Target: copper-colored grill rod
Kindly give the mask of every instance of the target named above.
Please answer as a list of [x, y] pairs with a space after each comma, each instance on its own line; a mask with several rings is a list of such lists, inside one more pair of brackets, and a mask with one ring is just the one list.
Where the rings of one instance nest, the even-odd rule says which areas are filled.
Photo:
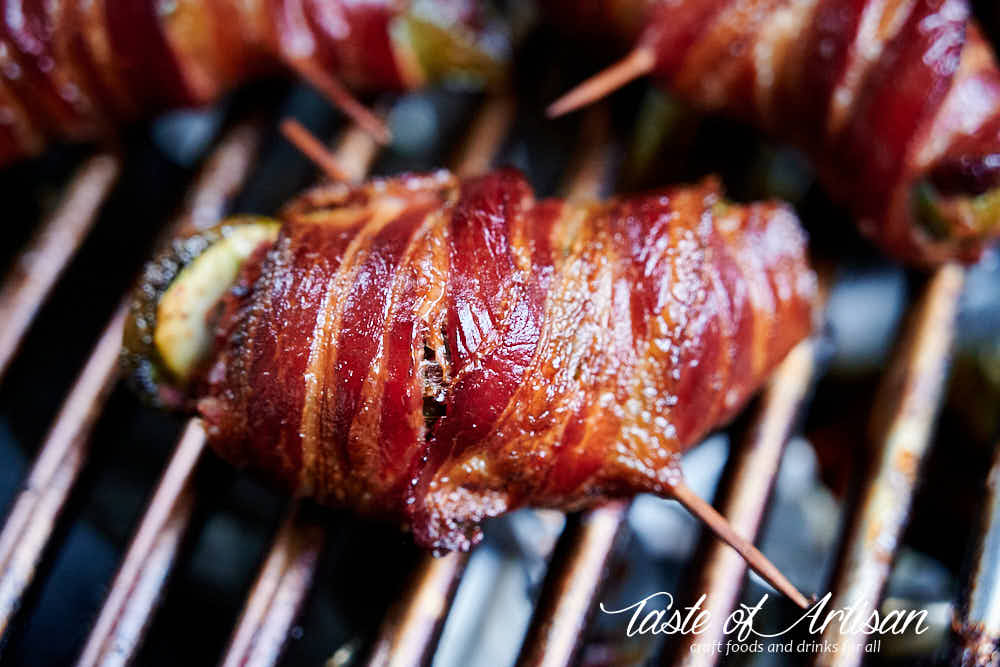
[[0, 536], [0, 635], [6, 631], [12, 618], [19, 608], [23, 594], [32, 580], [44, 549], [48, 543], [71, 489], [83, 467], [89, 446], [88, 435], [116, 378], [117, 363], [127, 308], [123, 304], [117, 309], [108, 326], [98, 340], [88, 361], [73, 387], [43, 445], [22, 489], [15, 499]]
[[264, 119], [254, 118], [243, 122], [229, 131], [209, 157], [192, 187], [188, 190], [187, 199], [178, 218], [166, 229], [162, 240], [191, 231], [205, 229], [218, 223], [223, 216], [249, 176], [254, 165], [262, 133]]
[[392, 608], [384, 621], [368, 662], [369, 667], [395, 667], [424, 665], [430, 662], [452, 601], [469, 559], [469, 553], [452, 552], [441, 557], [424, 556], [410, 579], [405, 593], [398, 603]]
[[[73, 485], [84, 465], [89, 445], [89, 433], [109, 392], [117, 378], [118, 358], [128, 305], [124, 302], [119, 306], [98, 340], [93, 351], [65, 401], [43, 444], [21, 492], [16, 496], [0, 536], [0, 634], [5, 632], [32, 578]], [[189, 200], [185, 213], [176, 224], [182, 226], [201, 224], [212, 202], [221, 200], [234, 189], [235, 172], [242, 172], [241, 164], [249, 165], [256, 150], [257, 130], [241, 125], [229, 134], [208, 164], [199, 180], [198, 193]]]
[[129, 555], [141, 553], [145, 558], [125, 558], [79, 660], [78, 665], [125, 665], [133, 655], [143, 636], [149, 617], [148, 611], [155, 606], [171, 570], [193, 508], [193, 495], [190, 490], [192, 473], [204, 447], [205, 433], [199, 420], [192, 420], [187, 426], [174, 455], [159, 484], [148, 509], [128, 551]]
[[104, 153], [89, 159], [74, 175], [59, 206], [41, 226], [30, 243], [16, 258], [0, 290], [0, 378], [2, 378], [41, 306], [97, 219], [101, 207], [114, 185], [120, 172], [119, 158]]
[[[888, 371], [883, 377], [874, 408], [870, 435], [874, 448], [874, 471], [866, 480], [838, 559], [838, 571], [829, 608], [840, 610], [853, 605], [859, 618], [867, 618], [879, 602], [907, 521], [919, 469], [930, 444], [933, 426], [946, 380], [959, 298], [965, 274], [960, 266], [952, 264], [940, 268], [930, 279], [910, 318]], [[840, 635], [838, 623], [831, 623], [822, 640], [840, 644], [836, 653], [819, 653], [815, 665], [844, 667], [861, 664], [865, 636]]]
[[[250, 595], [223, 661], [227, 667], [238, 665], [269, 665], [277, 662], [289, 629], [308, 592], [314, 569], [325, 541], [325, 531], [303, 523], [298, 512], [293, 509], [280, 530]], [[465, 175], [486, 171], [506, 134], [513, 117], [513, 101], [506, 97], [498, 97], [487, 102], [478, 114], [454, 163], [456, 174]], [[338, 159], [343, 169], [358, 161], [353, 153], [346, 152], [357, 148], [355, 136], [350, 144], [342, 144]], [[448, 567], [448, 557], [434, 564], [426, 563], [422, 567], [432, 573], [441, 573], [442, 566]], [[289, 558], [287, 554], [295, 552], [296, 558]], [[367, 171], [367, 161], [362, 168]]]
[[618, 538], [623, 529], [629, 503], [625, 501], [617, 501], [584, 513], [568, 526], [557, 544], [552, 563], [516, 664], [535, 667], [563, 667], [573, 664], [584, 629], [594, 607]]
[[976, 545], [964, 604], [959, 615], [953, 622], [955, 641], [953, 664], [957, 667], [978, 667], [996, 665], [1000, 662], [1000, 445], [998, 443], [993, 463], [986, 482], [980, 536]]
[[[430, 662], [452, 600], [469, 557], [466, 553], [451, 553], [439, 558], [426, 556], [417, 569], [402, 599], [390, 612], [384, 621], [368, 662], [368, 667], [416, 667]], [[599, 196], [607, 174], [609, 121], [605, 108], [597, 108], [585, 118], [582, 133], [586, 145], [578, 154], [562, 192], [565, 197], [572, 199], [592, 199]], [[470, 173], [485, 170], [489, 163], [472, 165], [466, 160], [464, 166]], [[472, 151], [473, 155], [486, 155], [486, 150]]]
[[310, 515], [301, 502], [295, 502], [291, 506], [251, 592], [222, 663], [223, 667], [241, 667], [275, 665], [280, 657], [289, 629], [297, 616], [311, 586], [326, 537], [326, 529], [320, 518]]
[[[744, 441], [728, 463], [731, 474], [728, 484], [721, 497], [720, 510], [739, 533], [753, 539], [758, 533], [785, 447], [814, 378], [816, 340], [808, 339], [794, 348], [774, 373], [762, 396], [759, 409]], [[683, 635], [663, 663], [689, 667], [714, 665], [718, 661], [719, 652], [691, 651], [692, 644], [711, 644], [724, 638], [722, 621], [730, 614], [738, 599], [747, 569], [746, 562], [734, 551], [711, 535], [706, 535], [699, 553], [705, 556], [695, 560], [701, 565], [686, 587], [694, 596], [685, 605], [701, 594], [707, 595], [702, 606], [713, 621], [698, 635]]]

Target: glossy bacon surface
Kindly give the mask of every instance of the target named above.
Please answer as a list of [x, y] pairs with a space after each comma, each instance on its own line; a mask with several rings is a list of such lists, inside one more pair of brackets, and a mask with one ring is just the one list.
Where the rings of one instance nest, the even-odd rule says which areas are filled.
[[792, 346], [810, 332], [815, 279], [806, 262], [805, 239], [791, 210], [779, 204], [728, 205], [714, 181], [601, 203], [537, 200], [518, 172], [500, 171], [462, 183], [446, 172], [375, 181], [362, 186], [326, 185], [304, 195], [285, 210], [280, 238], [245, 266], [241, 281], [225, 300], [215, 363], [204, 383], [199, 405], [214, 447], [229, 460], [267, 473], [304, 496], [409, 523], [420, 544], [437, 549], [466, 549], [478, 540], [480, 520], [526, 505], [575, 509], [612, 497], [647, 491], [670, 496], [679, 454], [737, 411]]
[[1000, 70], [991, 48], [971, 18], [968, 0], [591, 0], [581, 3], [548, 0], [553, 18], [586, 33], [615, 32], [632, 46], [650, 49], [655, 56], [654, 75], [688, 101], [703, 109], [733, 114], [807, 151], [828, 191], [857, 217], [862, 231], [898, 258], [930, 266], [951, 259], [975, 260], [990, 241], [1000, 235], [1000, 223], [984, 227], [967, 218], [947, 219], [943, 229], [930, 229], [915, 216], [914, 187], [927, 182], [944, 197], [959, 195], [973, 197], [1000, 186]]
[[414, 17], [436, 22], [440, 29], [475, 34], [486, 28], [483, 14], [476, 0], [436, 0], [422, 3], [423, 13], [412, 13], [414, 2], [388, 0], [79, 0], [1, 0], [0, 5], [0, 165], [40, 152], [51, 139], [91, 139], [107, 133], [113, 125], [144, 113], [209, 102], [248, 77], [292, 61], [302, 61], [330, 73], [357, 90], [402, 91], [421, 83], [430, 74], [416, 51], [406, 21]]

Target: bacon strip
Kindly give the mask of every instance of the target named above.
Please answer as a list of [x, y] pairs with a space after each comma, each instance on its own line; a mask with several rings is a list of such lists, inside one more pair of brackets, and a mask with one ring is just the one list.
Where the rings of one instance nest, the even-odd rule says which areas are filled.
[[419, 544], [436, 549], [467, 549], [479, 539], [479, 521], [525, 505], [576, 509], [613, 497], [648, 491], [669, 496], [678, 474], [677, 456], [735, 413], [794, 344], [810, 332], [815, 279], [806, 262], [805, 238], [789, 208], [773, 202], [740, 206], [725, 203], [715, 181], [587, 206], [555, 200], [536, 201], [528, 184], [514, 171], [500, 171], [463, 183], [446, 173], [374, 181], [362, 186], [330, 185], [313, 190], [286, 209], [282, 234], [274, 246], [246, 264], [241, 285], [226, 298], [215, 365], [206, 378], [199, 406], [215, 449], [231, 461], [262, 471], [304, 496], [409, 523]]

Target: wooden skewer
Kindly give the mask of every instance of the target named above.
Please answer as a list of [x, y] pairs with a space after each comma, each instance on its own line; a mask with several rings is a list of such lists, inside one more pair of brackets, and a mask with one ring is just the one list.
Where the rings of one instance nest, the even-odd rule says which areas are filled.
[[330, 178], [335, 181], [350, 181], [351, 177], [339, 163], [337, 159], [320, 140], [315, 137], [311, 132], [295, 119], [287, 118], [281, 121], [280, 130], [287, 140], [324, 172]]
[[687, 510], [700, 519], [720, 538], [736, 550], [743, 558], [749, 566], [776, 589], [804, 609], [809, 607], [809, 600], [781, 573], [779, 569], [750, 542], [735, 532], [727, 520], [708, 503], [697, 495], [682, 479], [673, 484], [673, 497], [681, 503]]
[[308, 60], [304, 59], [291, 59], [286, 62], [295, 72], [348, 116], [359, 126], [368, 132], [381, 144], [388, 144], [391, 140], [391, 133], [385, 122], [369, 109], [359, 102], [341, 82]]
[[381, 144], [387, 144], [391, 142], [391, 132], [385, 122], [371, 110], [358, 101], [350, 91], [337, 79], [308, 59], [294, 59], [287, 61], [291, 68], [301, 77], [344, 113], [356, 124], [370, 134]]
[[638, 47], [621, 60], [584, 81], [559, 98], [548, 107], [547, 112], [548, 117], [557, 117], [597, 101], [634, 80], [651, 72], [655, 65], [656, 59], [653, 50], [646, 47]]

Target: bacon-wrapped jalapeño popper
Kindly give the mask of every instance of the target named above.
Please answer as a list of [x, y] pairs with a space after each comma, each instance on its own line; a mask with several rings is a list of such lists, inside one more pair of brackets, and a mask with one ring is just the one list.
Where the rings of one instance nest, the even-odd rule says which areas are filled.
[[993, 53], [971, 16], [967, 0], [794, 0], [593, 0], [581, 4], [547, 0], [554, 18], [586, 33], [615, 32], [635, 46], [625, 59], [557, 101], [550, 111], [558, 114], [597, 98], [632, 78], [649, 72], [699, 109], [724, 112], [749, 121], [778, 138], [798, 145], [809, 155], [825, 188], [856, 217], [863, 232], [890, 254], [915, 264], [932, 265], [955, 259], [973, 262], [1000, 232], [1000, 71]]
[[183, 0], [170, 2], [155, 0], [9, 0], [0, 14], [0, 166], [39, 152], [53, 139], [85, 140], [101, 137], [122, 121], [159, 110], [206, 103], [250, 77], [287, 66], [318, 85], [376, 132], [383, 129], [351, 99], [344, 86], [363, 91], [403, 91], [447, 76], [482, 81], [500, 77], [506, 44], [503, 32], [484, 4], [473, 0]]
[[417, 543], [436, 550], [467, 549], [480, 539], [480, 521], [527, 505], [577, 510], [613, 497], [651, 492], [689, 502], [677, 462], [681, 453], [738, 411], [793, 345], [811, 331], [816, 279], [807, 264], [805, 238], [791, 209], [779, 203], [738, 205], [726, 202], [714, 180], [596, 204], [537, 199], [517, 171], [501, 171], [463, 182], [446, 172], [315, 188], [286, 207], [280, 220], [232, 219], [213, 231], [179, 240], [148, 267], [135, 296], [122, 355], [132, 377], [159, 403], [198, 409], [214, 449], [235, 464], [260, 471], [298, 494], [367, 514], [391, 517], [411, 527]]

